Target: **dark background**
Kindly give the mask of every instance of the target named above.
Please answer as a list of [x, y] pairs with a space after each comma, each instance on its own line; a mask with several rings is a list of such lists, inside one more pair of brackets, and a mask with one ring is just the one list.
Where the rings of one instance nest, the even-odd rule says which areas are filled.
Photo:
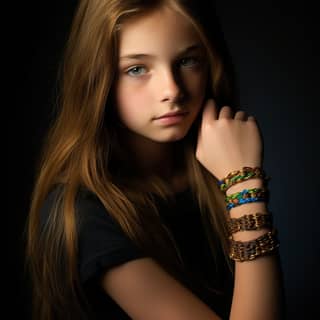
[[[228, 46], [235, 65], [240, 97], [240, 108], [256, 116], [263, 134], [265, 151], [264, 168], [271, 178], [269, 185], [271, 192], [270, 207], [280, 234], [282, 263], [284, 272], [288, 314], [288, 319], [313, 319], [320, 318], [318, 302], [316, 294], [320, 288], [319, 274], [320, 248], [317, 233], [320, 223], [320, 216], [317, 203], [319, 187], [319, 85], [319, 51], [317, 51], [319, 27], [315, 12], [315, 5], [310, 1], [296, 3], [289, 1], [237, 1], [217, 0], [217, 9]], [[9, 219], [7, 233], [9, 252], [9, 267], [14, 276], [9, 279], [8, 301], [14, 302], [9, 319], [16, 315], [29, 320], [30, 292], [28, 280], [23, 271], [23, 231], [29, 203], [36, 161], [44, 134], [51, 119], [55, 73], [76, 1], [42, 1], [22, 4], [15, 8], [16, 15], [9, 25], [13, 42], [8, 48], [13, 60], [9, 65], [12, 79], [9, 84], [14, 90], [9, 109], [12, 114], [6, 123], [9, 140], [7, 198], [9, 211], [2, 213]]]

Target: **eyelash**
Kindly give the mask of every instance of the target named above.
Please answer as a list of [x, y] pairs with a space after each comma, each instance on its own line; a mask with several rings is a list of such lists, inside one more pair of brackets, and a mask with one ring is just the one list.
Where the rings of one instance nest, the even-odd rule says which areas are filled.
[[135, 70], [135, 69], [139, 69], [139, 70], [143, 69], [147, 69], [143, 66], [134, 66], [125, 71], [125, 73], [129, 75], [129, 76], [138, 77], [136, 76], [141, 76], [141, 74], [131, 74], [129, 73]]
[[189, 67], [193, 67], [194, 66], [199, 65], [200, 61], [201, 60], [197, 57], [192, 57], [192, 56], [190, 57], [182, 58], [180, 61], [181, 64], [183, 60], [193, 60], [193, 64], [192, 62], [191, 66], [187, 66]]
[[[199, 65], [200, 63], [200, 59], [197, 57], [184, 57], [186, 58], [182, 58], [179, 62], [180, 66], [188, 68], [191, 68]], [[144, 75], [145, 73], [132, 74], [131, 72], [134, 72], [138, 70], [145, 69], [145, 70], [148, 69], [144, 66], [141, 66], [137, 65], [130, 68], [125, 71], [126, 74], [132, 77], [138, 77]], [[188, 61], [192, 60], [192, 61], [191, 65], [184, 65], [182, 62], [186, 60]]]

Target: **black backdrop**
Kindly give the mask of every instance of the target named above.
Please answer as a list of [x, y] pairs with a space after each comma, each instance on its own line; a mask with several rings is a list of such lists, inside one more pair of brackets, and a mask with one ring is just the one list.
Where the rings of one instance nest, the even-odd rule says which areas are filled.
[[[319, 189], [319, 84], [319, 53], [316, 48], [319, 27], [315, 15], [315, 6], [309, 1], [296, 3], [289, 1], [257, 1], [247, 0], [239, 1], [217, 0], [217, 9], [228, 45], [235, 65], [240, 97], [240, 107], [256, 116], [264, 136], [265, 157], [264, 168], [272, 178], [269, 185], [271, 190], [270, 209], [274, 214], [276, 225], [280, 232], [282, 262], [284, 271], [288, 313], [288, 319], [307, 319], [320, 317], [316, 294], [320, 290], [318, 270], [320, 251], [317, 233], [320, 222], [317, 193]], [[15, 305], [10, 308], [11, 316], [22, 315], [22, 319], [29, 319], [30, 291], [27, 278], [23, 271], [23, 230], [28, 208], [35, 164], [41, 142], [51, 116], [52, 93], [57, 65], [76, 1], [42, 1], [22, 4], [14, 9], [16, 13], [9, 26], [12, 31], [12, 43], [7, 50], [14, 60], [9, 64], [12, 80], [9, 84], [15, 90], [7, 109], [13, 113], [6, 124], [9, 141], [7, 199], [9, 208], [3, 214], [8, 220], [7, 234], [9, 253], [7, 261], [12, 275], [6, 297]]]

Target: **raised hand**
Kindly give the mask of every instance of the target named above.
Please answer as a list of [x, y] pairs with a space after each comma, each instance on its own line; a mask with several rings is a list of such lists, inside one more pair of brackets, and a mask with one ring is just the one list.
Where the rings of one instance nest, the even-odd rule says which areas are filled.
[[254, 167], [262, 165], [262, 152], [263, 148], [261, 134], [255, 119], [253, 116], [247, 116], [244, 111], [237, 111], [234, 116], [231, 107], [225, 106], [218, 112], [216, 104], [213, 100], [208, 100], [204, 107], [200, 129], [198, 135], [198, 140], [196, 150], [196, 158], [201, 164], [219, 180], [225, 177], [229, 172], [240, 169], [245, 166]]

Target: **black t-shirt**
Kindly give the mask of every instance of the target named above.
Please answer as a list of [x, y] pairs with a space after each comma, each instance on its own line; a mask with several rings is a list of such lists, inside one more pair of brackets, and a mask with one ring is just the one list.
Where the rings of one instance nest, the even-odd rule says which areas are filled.
[[[79, 219], [78, 252], [78, 266], [81, 284], [82, 284], [87, 298], [95, 315], [92, 319], [126, 320], [131, 319], [120, 307], [102, 288], [99, 282], [100, 276], [112, 267], [136, 259], [145, 257], [144, 253], [131, 241], [108, 213], [97, 197], [86, 191], [81, 191], [77, 197], [76, 214]], [[231, 304], [233, 280], [222, 255], [222, 249], [218, 250], [217, 255], [222, 262], [218, 266], [214, 263], [204, 231], [201, 220], [199, 208], [192, 195], [191, 189], [176, 193], [175, 200], [169, 203], [158, 202], [160, 216], [173, 235], [176, 241], [185, 264], [190, 272], [195, 276], [192, 285], [189, 289], [224, 319], [228, 319]], [[216, 294], [202, 286], [200, 282], [195, 282], [197, 275], [200, 277], [207, 276], [208, 280], [218, 286], [222, 293]], [[43, 222], [55, 199], [56, 193], [52, 192], [47, 198], [42, 211]], [[220, 278], [215, 277], [218, 269]]]

